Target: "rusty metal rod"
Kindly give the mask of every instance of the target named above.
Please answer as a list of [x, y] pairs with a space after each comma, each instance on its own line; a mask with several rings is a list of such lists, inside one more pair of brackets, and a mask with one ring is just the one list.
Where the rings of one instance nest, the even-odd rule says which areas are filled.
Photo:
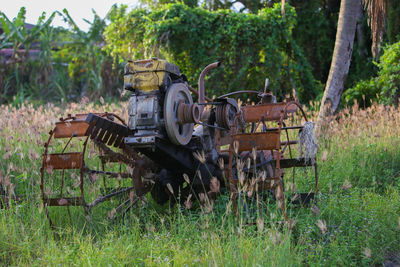
[[225, 94], [217, 97], [218, 99], [223, 98], [234, 95], [239, 94], [246, 94], [244, 93], [253, 94], [260, 94], [260, 92], [252, 90], [244, 90], [240, 91], [237, 91]]
[[[303, 126], [290, 126], [288, 127], [283, 127], [279, 129], [283, 130], [298, 129], [303, 129]], [[268, 128], [263, 131], [277, 131], [279, 128]]]
[[116, 192], [114, 192], [110, 194], [104, 196], [100, 196], [95, 200], [91, 203], [86, 206], [90, 209], [99, 204], [105, 201], [110, 198], [123, 193], [128, 192], [134, 189], [134, 187], [132, 186]]
[[[199, 98], [198, 103], [199, 104], [205, 103], [205, 95], [204, 80], [207, 73], [212, 69], [216, 68], [221, 65], [221, 62], [214, 62], [205, 67], [201, 73], [198, 82], [198, 94]], [[200, 114], [203, 112], [204, 108], [205, 107], [200, 106]]]
[[[195, 94], [195, 95], [199, 96], [199, 92], [195, 89], [189, 85], [188, 84], [189, 91]], [[205, 96], [205, 100], [208, 102], [210, 102], [213, 100]]]
[[299, 142], [296, 140], [292, 140], [288, 141], [285, 141], [281, 142], [281, 146], [284, 146], [288, 144], [289, 145], [296, 144]]
[[117, 177], [126, 178], [131, 178], [132, 176], [132, 174], [128, 173], [111, 172], [105, 171], [93, 170], [86, 168], [85, 167], [85, 171], [89, 174], [100, 174], [107, 175], [111, 178], [119, 178]]

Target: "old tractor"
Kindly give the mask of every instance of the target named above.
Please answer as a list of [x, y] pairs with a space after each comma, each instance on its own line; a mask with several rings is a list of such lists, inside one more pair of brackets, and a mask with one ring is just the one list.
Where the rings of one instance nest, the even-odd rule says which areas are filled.
[[[266, 91], [268, 84], [267, 80], [264, 90], [231, 92], [213, 99], [206, 97], [204, 82], [207, 73], [221, 64], [217, 62], [206, 66], [198, 79], [198, 91], [189, 86], [186, 79], [177, 66], [164, 60], [153, 59], [127, 62], [124, 73], [124, 88], [130, 92], [127, 121], [113, 113], [96, 113], [69, 115], [57, 122], [44, 147], [41, 171], [41, 189], [43, 204], [51, 224], [53, 225], [51, 213], [59, 212], [53, 206], [66, 207], [71, 218], [71, 206], [82, 207], [88, 220], [97, 204], [106, 203], [109, 218], [123, 214], [150, 194], [157, 203], [187, 202], [192, 200], [211, 201], [218, 195], [220, 189], [225, 188], [230, 191], [234, 212], [238, 212], [238, 199], [244, 194], [248, 197], [254, 196], [253, 192], [266, 192], [275, 198], [280, 209], [286, 215], [283, 179], [284, 169], [311, 166], [315, 167], [315, 192], [297, 195], [297, 202], [312, 198], [318, 188], [317, 168], [315, 161], [315, 143], [312, 134], [312, 123], [307, 122], [306, 115], [297, 101], [276, 102], [276, 98]], [[257, 104], [239, 104], [234, 97], [243, 94], [256, 94]], [[306, 153], [295, 153], [292, 147], [301, 140], [310, 140]], [[193, 100], [192, 93], [197, 96], [197, 104]]]

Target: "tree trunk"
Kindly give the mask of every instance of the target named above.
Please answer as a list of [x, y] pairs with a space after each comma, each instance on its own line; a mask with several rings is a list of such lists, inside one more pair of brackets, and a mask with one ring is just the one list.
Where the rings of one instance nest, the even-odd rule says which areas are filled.
[[336, 38], [332, 61], [329, 74], [321, 104], [320, 110], [317, 121], [316, 130], [317, 137], [325, 127], [328, 121], [329, 117], [337, 111], [344, 88], [344, 85], [348, 74], [352, 53], [356, 28], [357, 16], [358, 11], [361, 4], [361, 0], [342, 0], [341, 3]]
[[357, 15], [357, 20], [356, 29], [357, 35], [358, 51], [361, 58], [364, 59], [366, 58], [368, 53], [366, 48], [365, 41], [365, 37], [364, 39], [365, 34], [363, 24], [364, 14], [364, 10], [362, 4], [360, 4]]

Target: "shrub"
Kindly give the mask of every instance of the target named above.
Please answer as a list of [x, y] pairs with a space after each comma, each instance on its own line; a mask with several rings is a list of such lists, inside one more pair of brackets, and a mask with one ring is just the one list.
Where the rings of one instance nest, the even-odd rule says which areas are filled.
[[308, 101], [318, 94], [314, 79], [311, 73], [311, 68], [307, 62], [300, 47], [295, 43], [292, 33], [296, 23], [296, 14], [293, 7], [287, 6], [285, 17], [281, 17], [281, 9], [279, 4], [260, 10], [258, 14], [248, 14], [238, 13], [228, 10], [209, 11], [202, 8], [191, 8], [182, 4], [169, 4], [150, 11], [136, 8], [127, 14], [126, 7], [114, 7], [109, 16], [112, 23], [105, 30], [106, 49], [114, 56], [121, 56], [124, 60], [145, 58], [155, 56], [164, 58], [178, 65], [183, 73], [187, 76], [191, 84], [195, 84], [202, 69], [208, 64], [218, 60], [223, 62], [223, 68], [211, 72], [206, 87], [211, 88], [212, 92], [208, 91], [209, 96], [221, 94], [228, 91], [248, 89], [257, 90], [262, 90], [265, 77], [269, 77], [271, 82], [270, 89], [280, 98], [291, 92], [294, 85], [296, 87], [299, 97], [303, 101]]
[[352, 103], [356, 100], [362, 103], [365, 102], [368, 106], [371, 101], [379, 99], [383, 104], [394, 104], [398, 107], [398, 100], [400, 96], [400, 41], [386, 47], [383, 54], [380, 58], [380, 62], [375, 64], [379, 67], [378, 76], [370, 79], [358, 82], [354, 87], [347, 90], [344, 95], [346, 101]]
[[398, 105], [398, 99], [400, 96], [400, 41], [391, 45], [386, 47], [384, 52], [380, 59], [379, 67], [379, 71], [378, 84], [382, 89], [381, 93], [383, 102]]

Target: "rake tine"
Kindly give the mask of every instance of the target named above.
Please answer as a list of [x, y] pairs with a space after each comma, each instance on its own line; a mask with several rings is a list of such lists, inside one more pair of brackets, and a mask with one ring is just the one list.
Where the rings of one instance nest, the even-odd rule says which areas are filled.
[[[130, 203], [131, 202], [128, 206], [121, 214], [121, 215], [125, 215], [135, 204], [137, 204], [139, 198], [136, 198], [136, 199], [132, 201], [129, 199]], [[116, 211], [119, 212], [119, 211], [120, 210]]]
[[105, 201], [110, 198], [123, 193], [130, 191], [134, 189], [134, 187], [132, 186], [116, 192], [111, 193], [107, 195], [98, 197], [98, 198], [88, 205], [88, 209], [90, 210], [91, 209], [95, 206]]

